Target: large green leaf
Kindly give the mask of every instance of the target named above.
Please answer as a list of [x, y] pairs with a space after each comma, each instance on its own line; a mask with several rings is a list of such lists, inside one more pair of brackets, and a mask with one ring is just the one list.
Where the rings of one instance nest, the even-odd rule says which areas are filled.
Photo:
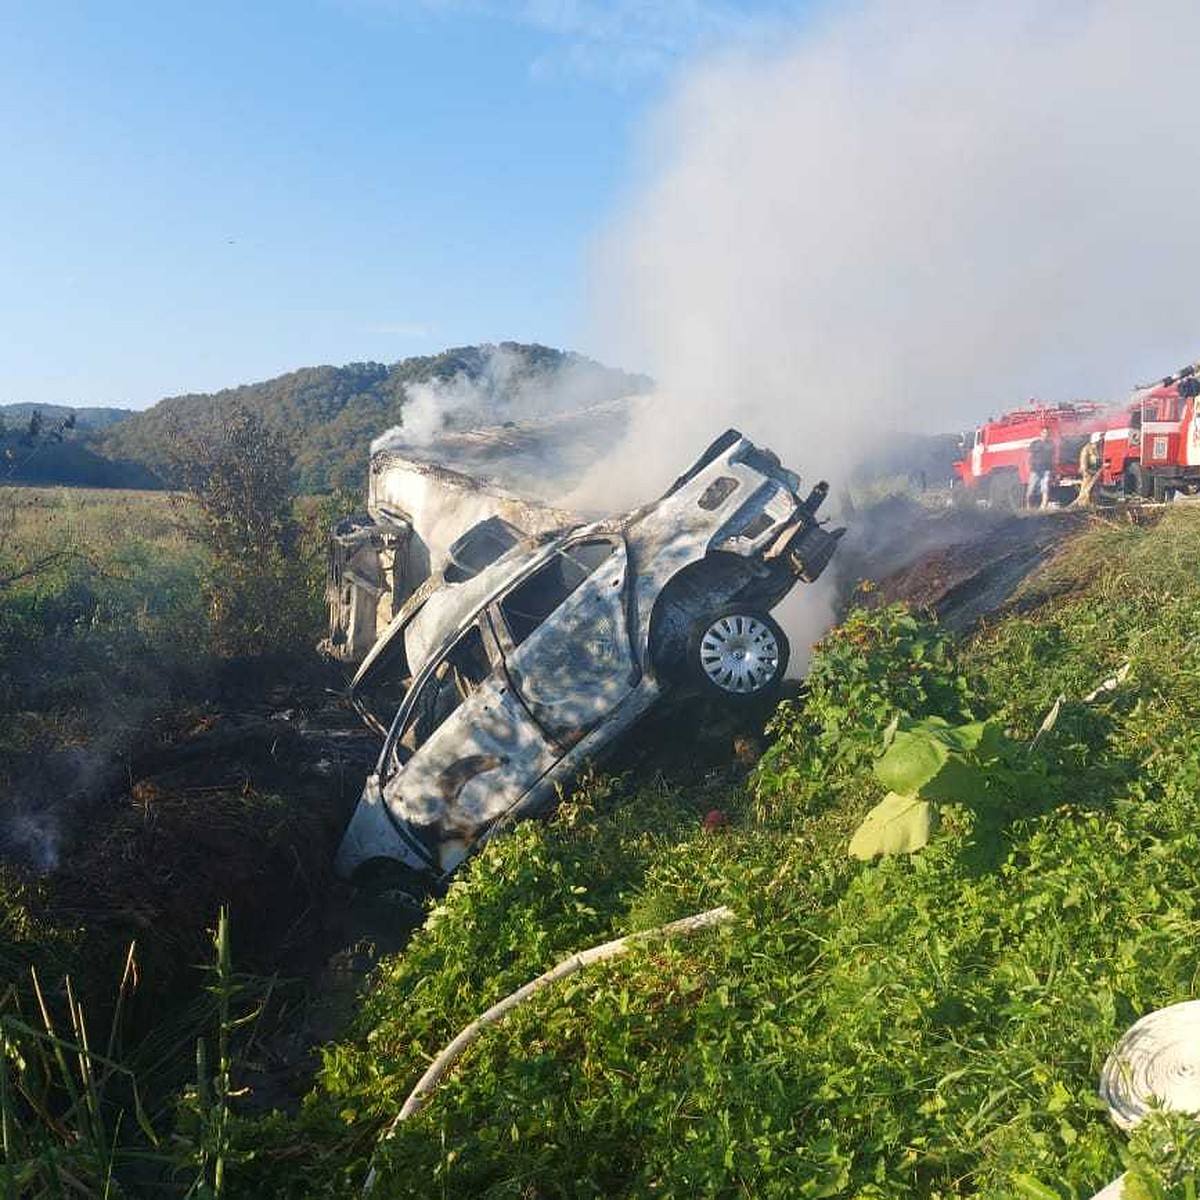
[[880, 781], [893, 792], [912, 797], [922, 792], [926, 784], [936, 777], [948, 762], [949, 750], [941, 740], [924, 731], [918, 732], [898, 728], [889, 747], [874, 765], [874, 773]]
[[850, 842], [849, 853], [860, 860], [869, 860], [877, 856], [910, 853], [920, 849], [926, 845], [932, 832], [936, 813], [933, 803], [919, 797], [891, 792], [869, 812]]
[[1019, 1191], [1020, 1195], [1031, 1200], [1063, 1200], [1060, 1192], [1046, 1185], [1040, 1180], [1034, 1176], [1026, 1173], [1019, 1173], [1014, 1176], [1012, 1181]]
[[969, 801], [977, 797], [985, 786], [985, 773], [978, 764], [996, 757], [1003, 747], [1004, 735], [996, 723], [980, 721], [953, 727], [935, 717], [921, 721], [902, 720], [884, 754], [874, 764], [874, 772], [879, 780], [894, 793], [942, 801]]

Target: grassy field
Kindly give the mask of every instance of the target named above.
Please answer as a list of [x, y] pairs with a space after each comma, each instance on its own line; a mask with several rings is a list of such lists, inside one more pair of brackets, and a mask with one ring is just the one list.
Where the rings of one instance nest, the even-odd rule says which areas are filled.
[[[62, 488], [0, 488], [0, 711], [6, 715], [0, 735], [0, 785], [16, 786], [15, 761], [52, 743], [122, 751], [153, 729], [154, 715], [180, 703], [187, 705], [216, 664], [212, 610], [205, 597], [213, 562], [204, 545], [189, 533], [190, 505], [166, 493]], [[308, 569], [306, 608], [268, 635], [268, 649], [310, 649], [319, 633], [323, 564], [319, 503], [309, 500], [302, 515], [311, 533], [303, 548]]]
[[[815, 657], [810, 699], [775, 718], [776, 743], [748, 782], [716, 778], [699, 791], [630, 780], [594, 781], [549, 824], [527, 824], [470, 864], [405, 952], [381, 968], [353, 1036], [327, 1048], [320, 1082], [299, 1118], [255, 1119], [237, 1130], [230, 1195], [345, 1196], [360, 1186], [372, 1155], [380, 1176], [373, 1196], [550, 1197], [1087, 1197], [1122, 1170], [1130, 1149], [1096, 1102], [1098, 1071], [1129, 1023], [1152, 1009], [1196, 996], [1200, 965], [1200, 513], [1172, 512], [1151, 528], [1099, 522], [1032, 579], [1013, 610], [958, 647], [896, 609], [861, 613], [827, 638]], [[962, 725], [986, 717], [1005, 729], [999, 751], [975, 763], [972, 794], [943, 798], [934, 837], [922, 852], [860, 863], [846, 854], [850, 835], [884, 791], [872, 770], [885, 724], [898, 712]], [[469, 1051], [424, 1111], [375, 1144], [433, 1055], [484, 1008], [575, 950], [723, 903], [735, 909], [736, 923], [682, 942], [659, 943], [575, 976], [516, 1012]], [[1090, 704], [1082, 698], [1128, 659], [1126, 682]], [[1037, 729], [1060, 695], [1058, 721], [1033, 745]], [[714, 831], [702, 819], [716, 806], [730, 821]], [[1144, 1195], [1192, 1195], [1158, 1182]]]
[[[328, 865], [340, 820], [328, 782], [308, 772], [297, 734], [242, 710], [262, 710], [271, 688], [287, 696], [310, 684], [321, 597], [317, 575], [294, 611], [314, 620], [292, 622], [254, 662], [223, 662], [215, 648], [213, 611], [206, 598], [212, 558], [183, 525], [189, 512], [161, 493], [0, 488], [0, 1056], [0, 1196], [183, 1194], [207, 1169], [203, 1135], [174, 1134], [181, 1080], [196, 1079], [196, 1048], [211, 1031], [214, 1051], [228, 1032], [221, 1015], [249, 986], [243, 976], [205, 976], [220, 909], [228, 905], [242, 966], [273, 970], [303, 933], [302, 922], [328, 886]], [[273, 986], [261, 980], [251, 989], [259, 1001]], [[85, 1019], [93, 1050], [82, 1048]], [[121, 982], [131, 944], [137, 950]]]
[[[88, 790], [88, 780], [154, 735], [154, 724], [208, 667], [206, 624], [200, 588], [204, 551], [185, 537], [169, 498], [162, 493], [10, 488], [0, 490], [0, 713], [0, 789], [30, 818], [22, 825], [29, 854], [47, 864], [56, 853], [48, 838], [40, 849], [35, 843], [38, 811], [58, 793]], [[10, 821], [6, 832], [9, 840], [22, 834]]]

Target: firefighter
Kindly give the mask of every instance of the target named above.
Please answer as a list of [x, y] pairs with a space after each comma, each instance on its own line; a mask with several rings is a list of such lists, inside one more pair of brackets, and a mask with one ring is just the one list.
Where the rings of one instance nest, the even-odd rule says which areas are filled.
[[1043, 427], [1040, 432], [1040, 436], [1029, 445], [1029, 472], [1026, 496], [1026, 507], [1032, 509], [1035, 495], [1040, 492], [1040, 508], [1048, 507], [1051, 477], [1054, 460], [1054, 448], [1048, 427]]
[[1081, 449], [1079, 457], [1079, 467], [1081, 478], [1081, 487], [1072, 506], [1087, 506], [1091, 504], [1091, 493], [1099, 478], [1102, 465], [1102, 432], [1097, 431], [1092, 433], [1089, 439]]

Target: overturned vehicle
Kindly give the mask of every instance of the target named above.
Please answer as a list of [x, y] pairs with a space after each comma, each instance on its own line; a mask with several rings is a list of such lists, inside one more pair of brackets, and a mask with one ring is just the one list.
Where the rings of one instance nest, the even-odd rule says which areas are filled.
[[[734, 703], [761, 697], [783, 680], [788, 658], [787, 637], [769, 614], [799, 580], [811, 582], [823, 572], [843, 531], [824, 529], [815, 516], [828, 488], [822, 481], [802, 498], [798, 477], [735, 430], [729, 430], [658, 500], [621, 517], [563, 527], [560, 512], [474, 487], [444, 471], [451, 512], [479, 516], [480, 495], [493, 499], [492, 512], [464, 530], [432, 532], [429, 520], [375, 503], [375, 515], [347, 524], [336, 537], [331, 599], [335, 648], [354, 644], [353, 632], [337, 626], [385, 597], [386, 626], [373, 638], [350, 689], [361, 715], [384, 737], [383, 749], [339, 848], [335, 868], [345, 878], [386, 863], [434, 880], [446, 876], [485, 840], [515, 820], [544, 812], [585, 764], [599, 761], [658, 700], [679, 688], [697, 688]], [[375, 472], [401, 478], [429, 480], [429, 464], [395, 459]], [[414, 552], [429, 569], [424, 582], [396, 586]], [[390, 512], [390, 534], [376, 519], [380, 511]]]

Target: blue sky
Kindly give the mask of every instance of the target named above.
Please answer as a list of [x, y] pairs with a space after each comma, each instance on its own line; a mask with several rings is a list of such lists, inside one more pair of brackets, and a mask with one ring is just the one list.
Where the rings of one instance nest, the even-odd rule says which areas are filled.
[[0, 0], [0, 400], [144, 406], [167, 394], [215, 389], [315, 363], [397, 359], [475, 341], [534, 340], [586, 349], [587, 261], [593, 241], [632, 184], [641, 128], [680, 72], [696, 58], [787, 19], [789, 6], [761, 0], [682, 0], [643, 6], [624, 0], [291, 0], [206, 0], [205, 4], [122, 0]]

